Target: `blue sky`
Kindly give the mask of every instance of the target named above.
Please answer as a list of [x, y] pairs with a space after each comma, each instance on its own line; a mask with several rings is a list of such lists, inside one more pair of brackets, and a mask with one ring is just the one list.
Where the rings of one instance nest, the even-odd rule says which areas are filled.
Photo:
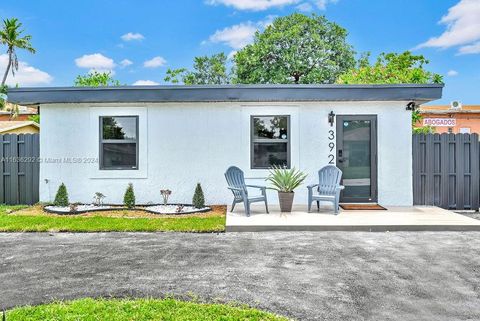
[[[411, 49], [416, 53], [424, 54], [430, 61], [429, 69], [445, 76], [444, 99], [435, 103], [447, 103], [456, 98], [466, 104], [480, 104], [480, 0], [239, 0], [180, 0], [174, 1], [134, 0], [89, 0], [75, 1], [53, 0], [17, 0], [0, 3], [0, 18], [17, 17], [22, 21], [37, 51], [35, 55], [19, 51], [21, 69], [16, 79], [9, 80], [25, 86], [71, 86], [76, 75], [85, 73], [94, 68], [101, 70], [112, 70], [117, 78], [124, 84], [145, 83], [162, 83], [166, 69], [191, 65], [193, 57], [223, 51], [228, 54], [240, 48], [251, 40], [254, 30], [262, 28], [276, 16], [284, 16], [296, 11], [300, 12], [324, 14], [329, 19], [338, 23], [349, 31], [349, 41], [357, 52], [371, 51], [374, 57], [383, 50], [400, 52]], [[0, 54], [0, 72], [3, 72], [6, 56]]]

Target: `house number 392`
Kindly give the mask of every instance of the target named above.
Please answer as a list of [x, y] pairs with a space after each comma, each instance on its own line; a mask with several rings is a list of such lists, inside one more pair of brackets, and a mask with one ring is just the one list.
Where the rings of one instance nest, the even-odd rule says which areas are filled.
[[327, 163], [334, 165], [334, 161], [335, 157], [333, 153], [333, 152], [335, 148], [335, 133], [333, 130], [329, 130], [328, 134], [329, 132], [328, 138], [330, 142], [329, 142], [328, 146], [330, 150], [329, 151], [328, 160], [330, 161]]

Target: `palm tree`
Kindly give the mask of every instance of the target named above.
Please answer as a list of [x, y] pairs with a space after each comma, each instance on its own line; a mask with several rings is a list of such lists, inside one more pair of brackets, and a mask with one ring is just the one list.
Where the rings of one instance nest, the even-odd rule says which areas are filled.
[[7, 46], [8, 62], [3, 78], [1, 85], [2, 87], [4, 86], [9, 72], [11, 67], [12, 75], [15, 75], [15, 73], [18, 69], [18, 59], [16, 53], [16, 48], [25, 49], [32, 53], [35, 53], [35, 50], [30, 43], [31, 37], [30, 35], [21, 36], [24, 31], [20, 29], [22, 25], [16, 17], [11, 19], [7, 19], [3, 21], [3, 28], [0, 32], [0, 43]]

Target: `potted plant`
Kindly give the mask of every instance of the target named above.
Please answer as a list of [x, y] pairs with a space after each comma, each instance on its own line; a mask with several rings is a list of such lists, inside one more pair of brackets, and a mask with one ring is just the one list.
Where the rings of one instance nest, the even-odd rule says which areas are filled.
[[294, 168], [289, 169], [279, 166], [275, 166], [270, 169], [269, 175], [266, 180], [270, 182], [274, 186], [271, 188], [277, 190], [279, 198], [281, 212], [291, 212], [294, 196], [294, 189], [301, 185], [307, 176], [306, 174], [301, 171]]

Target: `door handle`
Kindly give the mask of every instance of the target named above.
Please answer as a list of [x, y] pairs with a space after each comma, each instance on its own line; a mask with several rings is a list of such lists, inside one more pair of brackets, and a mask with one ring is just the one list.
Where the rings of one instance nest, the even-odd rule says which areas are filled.
[[342, 155], [343, 157], [343, 152], [340, 148], [338, 151], [338, 161], [339, 163], [343, 163], [343, 160], [344, 162]]

